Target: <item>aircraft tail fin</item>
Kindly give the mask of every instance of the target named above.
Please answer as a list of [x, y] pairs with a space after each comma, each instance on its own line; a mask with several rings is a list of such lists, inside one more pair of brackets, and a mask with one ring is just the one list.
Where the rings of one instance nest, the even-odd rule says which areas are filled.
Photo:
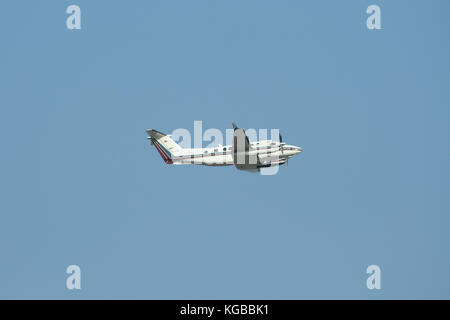
[[181, 146], [178, 145], [171, 137], [171, 136], [152, 129], [153, 130], [146, 130], [147, 134], [149, 135], [148, 139], [150, 139], [163, 159], [167, 164], [172, 164], [174, 155], [178, 152], [182, 150]]

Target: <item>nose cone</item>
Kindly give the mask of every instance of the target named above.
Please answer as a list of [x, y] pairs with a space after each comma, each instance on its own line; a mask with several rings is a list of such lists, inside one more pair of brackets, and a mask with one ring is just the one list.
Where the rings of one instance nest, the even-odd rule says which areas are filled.
[[303, 151], [303, 149], [299, 147], [291, 145], [287, 145], [283, 147], [284, 154], [288, 156], [291, 156], [296, 155], [301, 152]]
[[297, 154], [303, 151], [304, 150], [300, 147], [292, 145], [288, 146], [288, 148], [292, 153], [296, 155]]

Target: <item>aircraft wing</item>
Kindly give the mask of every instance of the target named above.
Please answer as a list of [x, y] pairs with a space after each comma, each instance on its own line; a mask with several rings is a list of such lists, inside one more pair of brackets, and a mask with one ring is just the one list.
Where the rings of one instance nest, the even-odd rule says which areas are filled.
[[237, 169], [251, 171], [258, 170], [259, 162], [256, 150], [250, 146], [249, 140], [243, 128], [238, 128], [233, 122], [234, 133], [233, 138], [232, 152], [233, 156], [233, 162]]

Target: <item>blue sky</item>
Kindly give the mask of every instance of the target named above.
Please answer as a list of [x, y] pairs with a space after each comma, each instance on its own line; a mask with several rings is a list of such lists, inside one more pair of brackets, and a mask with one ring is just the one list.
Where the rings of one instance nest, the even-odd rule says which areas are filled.
[[[0, 112], [1, 148], [0, 169], [0, 298], [86, 298], [207, 299], [226, 298], [287, 299], [319, 298], [334, 299], [450, 298], [450, 176], [449, 155], [450, 57], [448, 1], [316, 1], [209, 1], [79, 1], [1, 1], [0, 6]], [[279, 128], [286, 142], [305, 148], [274, 176], [253, 175], [230, 167], [168, 166], [146, 139], [145, 129], [153, 128], [166, 133], [178, 128], [193, 130], [193, 121], [202, 119], [204, 128], [218, 128], [224, 131], [235, 121], [243, 128]], [[78, 264], [82, 271], [82, 290], [70, 291], [65, 288], [67, 265]], [[82, 7], [82, 30], [66, 29], [66, 8], [73, 3]], [[366, 29], [366, 7], [378, 3], [382, 14], [382, 30]], [[380, 265], [382, 273], [382, 290], [366, 289], [367, 265]]]

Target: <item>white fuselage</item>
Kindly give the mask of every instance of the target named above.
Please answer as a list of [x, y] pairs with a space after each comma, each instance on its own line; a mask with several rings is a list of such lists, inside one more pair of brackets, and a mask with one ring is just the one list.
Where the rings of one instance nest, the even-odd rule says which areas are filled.
[[[192, 164], [216, 166], [227, 166], [234, 165], [233, 159], [232, 146], [230, 145], [207, 148], [184, 148], [180, 151], [174, 152], [172, 158], [173, 164]], [[293, 156], [301, 152], [302, 148], [291, 145], [281, 144], [280, 142], [269, 140], [263, 140], [265, 141], [251, 142], [250, 144], [251, 150], [247, 153], [250, 155], [257, 155], [261, 158], [271, 158], [276, 163], [277, 161], [281, 163]]]

